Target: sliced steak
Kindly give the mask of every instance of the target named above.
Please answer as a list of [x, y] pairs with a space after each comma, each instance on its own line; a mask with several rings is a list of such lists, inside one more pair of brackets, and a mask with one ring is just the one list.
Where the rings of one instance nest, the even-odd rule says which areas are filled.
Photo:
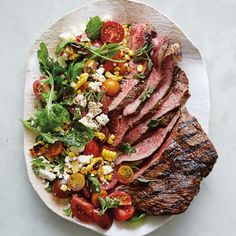
[[141, 142], [134, 146], [136, 151], [134, 152], [136, 153], [123, 154], [118, 157], [115, 162], [115, 164], [119, 164], [124, 161], [134, 161], [141, 160], [148, 157], [154, 153], [160, 146], [164, 140], [167, 135], [172, 129], [179, 117], [179, 112], [177, 112], [177, 113], [173, 118], [169, 124], [164, 128], [160, 128], [155, 131], [151, 136], [145, 139]]
[[[142, 118], [150, 113], [155, 109], [156, 109], [161, 99], [165, 96], [169, 89], [173, 80], [173, 76], [174, 64], [172, 60], [168, 60], [165, 64], [163, 74], [165, 75], [162, 79], [157, 89], [150, 98], [145, 103], [139, 113], [135, 116], [125, 117], [121, 117], [121, 119], [115, 123], [113, 121], [113, 128], [115, 128], [115, 134], [116, 138], [114, 144], [113, 142], [113, 146], [117, 146], [119, 145], [128, 129], [139, 122]], [[117, 115], [114, 115], [112, 119], [110, 120], [116, 119], [117, 121]], [[179, 72], [179, 70], [174, 74], [177, 76]]]
[[179, 107], [186, 102], [190, 95], [189, 96], [188, 87], [188, 80], [184, 72], [182, 71], [181, 70], [181, 74], [178, 75], [177, 80], [176, 80], [174, 85], [169, 92], [167, 96], [157, 109], [153, 109], [153, 114], [147, 119], [129, 131], [127, 135], [124, 138], [125, 142], [132, 144], [137, 141], [140, 137], [148, 131], [149, 127], [148, 125], [151, 120], [155, 120], [160, 118], [165, 114], [170, 111]]
[[128, 186], [121, 186], [119, 189], [127, 192], [131, 194], [135, 208], [149, 215], [170, 215], [183, 213], [188, 207], [191, 202], [200, 189], [200, 183], [203, 177], [206, 177], [212, 169], [217, 159], [217, 154], [215, 149], [211, 142], [195, 118], [193, 117], [185, 110], [182, 114], [180, 118], [164, 143], [161, 147], [144, 166], [141, 167], [139, 174], [143, 174], [141, 177], [153, 181], [144, 186], [142, 183], [136, 180]]

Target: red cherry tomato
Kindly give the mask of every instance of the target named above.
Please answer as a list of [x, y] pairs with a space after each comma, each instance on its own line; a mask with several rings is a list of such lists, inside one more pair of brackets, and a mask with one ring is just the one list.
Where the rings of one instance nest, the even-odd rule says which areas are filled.
[[132, 204], [132, 200], [131, 196], [127, 193], [122, 191], [117, 191], [113, 192], [110, 194], [109, 195], [110, 198], [115, 198], [119, 199], [120, 203], [120, 205], [125, 206], [130, 205]]
[[115, 220], [120, 221], [125, 221], [132, 217], [133, 213], [134, 215], [135, 209], [133, 206], [121, 206], [123, 207], [114, 208], [113, 211], [113, 215]]
[[40, 94], [40, 93], [49, 92], [50, 90], [50, 85], [49, 85], [45, 83], [41, 83], [40, 80], [35, 80], [33, 84], [33, 90], [36, 97], [40, 100], [42, 100], [42, 98]]
[[94, 206], [98, 208], [101, 207], [100, 203], [98, 199], [98, 197], [100, 197], [105, 198], [107, 195], [108, 197], [108, 195], [107, 191], [103, 190], [102, 189], [100, 193], [94, 193], [93, 192], [92, 197], [91, 199]]
[[62, 199], [69, 198], [71, 194], [69, 191], [63, 191], [59, 188], [61, 188], [61, 185], [66, 184], [66, 182], [67, 181], [58, 179], [54, 181], [52, 185], [52, 192], [55, 197]]
[[54, 157], [59, 155], [63, 150], [63, 146], [61, 142], [55, 142], [54, 144], [50, 144], [48, 148], [47, 149], [46, 155], [50, 157]]
[[103, 42], [110, 43], [118, 43], [122, 41], [124, 37], [124, 29], [120, 23], [113, 21], [106, 21], [105, 23], [104, 21], [101, 31], [101, 37]]
[[[109, 71], [109, 72], [113, 71], [117, 64], [115, 62], [109, 61], [105, 61], [105, 64], [104, 62], [103, 66], [105, 70], [105, 71]], [[117, 52], [115, 56], [114, 55], [113, 59], [118, 60], [120, 57], [120, 52]]]
[[92, 222], [94, 221], [92, 216], [94, 208], [92, 204], [89, 203], [84, 199], [75, 195], [72, 198], [71, 203], [71, 207], [73, 216], [74, 216], [78, 219], [83, 222]]
[[105, 212], [103, 215], [99, 215], [98, 211], [96, 210], [94, 210], [93, 213], [93, 218], [96, 223], [103, 229], [107, 230], [111, 227], [113, 222], [113, 218], [111, 214], [109, 212]]
[[126, 74], [127, 74], [128, 70], [127, 66], [125, 66], [125, 63], [121, 62], [120, 63], [119, 61], [118, 66], [120, 69], [119, 73], [120, 71], [120, 75], [122, 75], [122, 76]]
[[94, 157], [97, 157], [99, 155], [100, 151], [99, 147], [95, 140], [91, 140], [85, 147], [84, 154], [87, 155], [94, 155]]

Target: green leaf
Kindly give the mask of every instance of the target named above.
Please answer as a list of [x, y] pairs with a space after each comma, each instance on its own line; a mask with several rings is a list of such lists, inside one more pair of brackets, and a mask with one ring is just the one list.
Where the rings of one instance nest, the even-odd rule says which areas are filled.
[[40, 45], [40, 49], [38, 51], [38, 55], [37, 53], [40, 64], [41, 62], [46, 68], [46, 65], [48, 58], [49, 55], [47, 47], [45, 43], [43, 42], [41, 42]]
[[80, 61], [82, 62], [72, 63], [70, 64], [69, 67], [68, 71], [69, 75], [71, 81], [75, 81], [77, 76], [81, 74], [83, 70], [84, 65], [84, 61]]
[[70, 203], [68, 207], [63, 209], [64, 214], [68, 217], [72, 216], [72, 211]]
[[100, 18], [99, 16], [93, 16], [95, 17], [91, 17], [88, 23], [87, 23], [85, 32], [86, 32], [88, 38], [92, 40], [96, 39], [100, 37], [100, 30], [103, 24], [103, 23]]
[[128, 221], [129, 223], [140, 222], [144, 220], [147, 216], [145, 213], [143, 213], [139, 215], [135, 215], [131, 217]]
[[92, 184], [93, 188], [95, 191], [95, 192], [100, 193], [101, 191], [101, 187], [99, 182], [97, 178], [93, 176], [88, 176], [88, 179], [91, 184]]
[[100, 215], [103, 215], [108, 209], [115, 208], [119, 206], [120, 206], [120, 200], [116, 198], [111, 198], [108, 196], [104, 198], [106, 199], [103, 199], [103, 198], [99, 196], [98, 199], [101, 205], [101, 210], [99, 212]]
[[60, 53], [63, 48], [69, 44], [75, 43], [73, 42], [75, 41], [68, 40], [64, 40], [60, 42], [57, 46], [55, 52], [56, 54]]
[[129, 143], [125, 143], [123, 142], [121, 143], [119, 148], [121, 152], [128, 153], [135, 153], [136, 152], [135, 147], [131, 146]]
[[159, 180], [155, 179], [147, 179], [143, 177], [137, 177], [137, 179], [141, 184], [146, 185], [150, 183], [151, 182], [155, 182]]
[[40, 157], [39, 157], [40, 158], [36, 158], [31, 161], [33, 171], [38, 175], [39, 174], [39, 170], [42, 169], [47, 169], [45, 168], [53, 166], [44, 158]]
[[153, 128], [157, 127], [160, 121], [160, 118], [159, 118], [152, 120], [148, 123], [148, 127]]
[[144, 79], [145, 77], [145, 75], [143, 74], [138, 73], [134, 75], [133, 78], [138, 79]]
[[150, 87], [146, 88], [140, 97], [140, 100], [143, 101], [144, 101], [150, 97], [154, 91], [154, 88]]

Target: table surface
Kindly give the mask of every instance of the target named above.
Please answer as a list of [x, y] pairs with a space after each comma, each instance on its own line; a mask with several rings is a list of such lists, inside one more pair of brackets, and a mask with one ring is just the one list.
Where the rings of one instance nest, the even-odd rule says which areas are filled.
[[[176, 21], [185, 31], [200, 49], [205, 60], [210, 82], [211, 104], [210, 137], [218, 151], [219, 157], [218, 161], [209, 177], [202, 183], [200, 192], [186, 212], [170, 221], [165, 226], [149, 235], [168, 236], [166, 235], [179, 236], [185, 235], [192, 236], [208, 236], [235, 235], [234, 228], [236, 221], [235, 211], [236, 207], [236, 190], [235, 185], [236, 173], [235, 168], [236, 162], [234, 154], [236, 150], [236, 123], [234, 117], [236, 113], [235, 105], [236, 97], [236, 49], [235, 45], [236, 31], [236, 0], [150, 0], [145, 2], [149, 3]], [[1, 91], [0, 96], [1, 110], [0, 155], [1, 159], [0, 172], [1, 177], [0, 206], [0, 235], [5, 236], [21, 235], [26, 236], [39, 236], [43, 235], [58, 236], [94, 236], [98, 234], [64, 220], [49, 210], [39, 198], [28, 181], [23, 154], [23, 129], [19, 121], [23, 114], [23, 93], [27, 59], [31, 45], [46, 28], [64, 14], [89, 1], [71, 0], [1, 0], [0, 15], [0, 24], [1, 34], [0, 38], [1, 58]]]

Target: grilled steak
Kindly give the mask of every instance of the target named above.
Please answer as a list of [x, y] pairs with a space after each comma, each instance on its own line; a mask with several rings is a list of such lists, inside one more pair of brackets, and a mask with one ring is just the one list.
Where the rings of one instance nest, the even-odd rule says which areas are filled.
[[136, 208], [147, 214], [154, 215], [160, 215], [179, 214], [185, 211], [199, 190], [201, 180], [209, 174], [213, 167], [217, 158], [217, 153], [210, 141], [195, 118], [193, 117], [185, 110], [166, 140], [158, 151], [141, 167], [139, 172], [135, 177], [143, 173], [142, 178], [154, 181], [145, 186], [141, 182], [137, 180], [128, 186], [121, 186], [119, 189], [127, 192], [131, 194], [133, 199], [133, 203]]
[[174, 85], [167, 96], [157, 109], [153, 109], [153, 113], [150, 118], [147, 119], [129, 131], [127, 135], [124, 138], [125, 142], [132, 144], [138, 140], [142, 135], [146, 133], [149, 128], [148, 125], [151, 120], [156, 120], [160, 118], [165, 114], [170, 111], [179, 107], [186, 102], [189, 96], [188, 89], [188, 80], [184, 72], [182, 71], [181, 71], [176, 80]]
[[[173, 76], [174, 62], [170, 59], [172, 58], [168, 58], [168, 59], [165, 63], [165, 65], [163, 71], [164, 76], [163, 77], [157, 89], [150, 98], [144, 104], [142, 108], [138, 114], [134, 116], [126, 117], [121, 117], [121, 119], [118, 119], [117, 113], [113, 116], [112, 121], [116, 120], [118, 122], [113, 122], [113, 128], [115, 127], [114, 131], [116, 136], [116, 139], [112, 146], [118, 146], [123, 138], [128, 129], [141, 121], [143, 117], [147, 115], [152, 112], [154, 108], [155, 110], [161, 99], [165, 96], [169, 89], [173, 80]], [[178, 71], [176, 71], [175, 75], [177, 76], [178, 75]]]
[[115, 164], [119, 164], [124, 161], [134, 161], [141, 160], [153, 154], [160, 146], [164, 140], [167, 135], [171, 130], [175, 124], [179, 117], [179, 112], [177, 112], [170, 122], [166, 127], [157, 129], [152, 135], [136, 145], [135, 148], [135, 153], [123, 154], [118, 157], [115, 162]]

